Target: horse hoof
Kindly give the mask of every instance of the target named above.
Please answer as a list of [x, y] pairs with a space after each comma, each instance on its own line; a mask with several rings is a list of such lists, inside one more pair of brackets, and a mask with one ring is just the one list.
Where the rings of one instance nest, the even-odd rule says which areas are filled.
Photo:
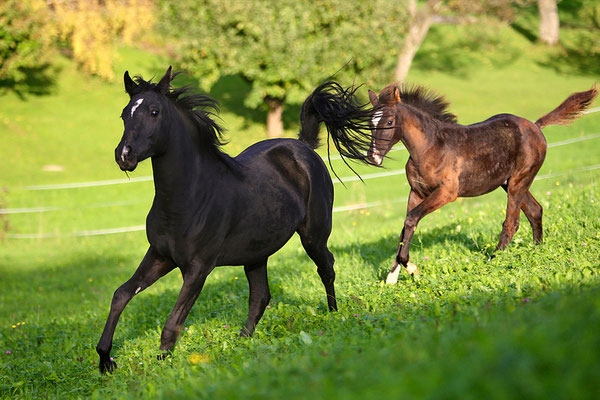
[[252, 336], [253, 332], [251, 332], [245, 327], [243, 327], [240, 332], [239, 335], [240, 338], [249, 338]]
[[386, 279], [386, 284], [391, 285], [393, 285], [397, 283], [400, 270], [400, 268], [396, 268], [396, 270], [394, 271], [389, 272]]
[[411, 275], [417, 276], [420, 274], [418, 268], [414, 263], [410, 262], [408, 262], [405, 268], [408, 274], [409, 273]]
[[111, 374], [117, 367], [117, 363], [110, 359], [109, 360], [101, 361], [100, 364], [100, 371], [102, 375]]
[[157, 360], [161, 361], [166, 359], [169, 355], [169, 353], [168, 352], [164, 352], [162, 353], [157, 355]]

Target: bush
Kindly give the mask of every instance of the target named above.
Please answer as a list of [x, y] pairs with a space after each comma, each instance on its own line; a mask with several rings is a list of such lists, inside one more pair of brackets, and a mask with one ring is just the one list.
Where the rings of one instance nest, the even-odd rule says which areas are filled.
[[18, 83], [26, 79], [26, 69], [38, 67], [48, 61], [48, 52], [50, 44], [49, 37], [44, 35], [48, 19], [47, 9], [43, 0], [4, 0], [0, 5], [0, 80]]

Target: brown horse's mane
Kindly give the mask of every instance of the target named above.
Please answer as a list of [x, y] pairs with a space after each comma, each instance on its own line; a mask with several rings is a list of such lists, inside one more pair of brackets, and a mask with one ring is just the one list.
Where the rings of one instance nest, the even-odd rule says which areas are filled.
[[413, 84], [400, 84], [392, 83], [384, 88], [379, 95], [379, 102], [386, 104], [395, 103], [394, 96], [394, 89], [398, 87], [400, 98], [402, 103], [409, 105], [422, 111], [434, 118], [443, 122], [453, 123], [457, 123], [457, 119], [456, 115], [448, 111], [449, 103], [443, 96], [435, 93], [429, 89], [421, 85]]

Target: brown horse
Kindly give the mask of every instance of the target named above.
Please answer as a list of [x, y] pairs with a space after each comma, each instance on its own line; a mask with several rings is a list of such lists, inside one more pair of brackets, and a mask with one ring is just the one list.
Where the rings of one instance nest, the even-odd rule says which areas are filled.
[[531, 194], [529, 189], [545, 158], [547, 144], [541, 129], [550, 125], [565, 124], [577, 118], [593, 101], [597, 94], [596, 86], [589, 90], [572, 94], [561, 105], [535, 122], [510, 114], [498, 114], [482, 122], [466, 126], [458, 124], [455, 116], [447, 111], [448, 104], [443, 97], [435, 95], [421, 86], [403, 87], [392, 84], [384, 88], [378, 96], [369, 90], [370, 101], [374, 107], [371, 125], [372, 141], [368, 156], [371, 163], [380, 166], [384, 158], [393, 145], [401, 141], [410, 154], [406, 167], [406, 173], [411, 189], [408, 200], [407, 214], [401, 235], [395, 260], [387, 279], [388, 283], [396, 283], [401, 264], [410, 273], [418, 273], [416, 266], [409, 262], [409, 249], [412, 237], [419, 221], [425, 216], [459, 197], [471, 197], [483, 195], [501, 186], [507, 192], [508, 198], [506, 216], [496, 250], [504, 250], [519, 227], [519, 209], [523, 210], [532, 227], [535, 244], [542, 242], [542, 207]]

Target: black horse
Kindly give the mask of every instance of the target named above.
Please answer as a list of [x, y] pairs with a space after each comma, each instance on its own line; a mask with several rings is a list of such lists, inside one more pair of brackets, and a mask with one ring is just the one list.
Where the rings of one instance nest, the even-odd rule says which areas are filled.
[[[249, 314], [240, 336], [252, 335], [270, 299], [267, 275], [267, 260], [297, 232], [308, 255], [314, 261], [326, 291], [329, 311], [337, 310], [334, 286], [334, 258], [327, 246], [332, 224], [333, 184], [322, 159], [312, 150], [319, 145], [319, 123], [324, 122], [335, 145], [343, 156], [364, 156], [364, 148], [357, 144], [357, 130], [346, 116], [366, 115], [355, 96], [355, 88], [344, 89], [335, 82], [329, 81], [319, 86], [306, 100], [302, 107], [299, 139], [275, 139], [262, 141], [251, 146], [234, 159], [221, 151], [221, 129], [212, 118], [217, 102], [187, 87], [174, 88], [170, 85], [173, 77], [170, 66], [163, 78], [157, 83], [124, 75], [125, 88], [131, 99], [120, 115], [124, 122], [124, 134], [115, 151], [116, 162], [123, 171], [133, 171], [139, 162], [150, 157], [152, 162], [156, 196], [145, 223], [150, 247], [133, 276], [115, 291], [105, 327], [96, 349], [100, 357], [100, 371], [111, 372], [117, 366], [110, 356], [114, 331], [121, 313], [130, 299], [178, 266], [183, 276], [183, 285], [173, 310], [162, 331], [160, 349], [163, 357], [174, 345], [186, 318], [203, 287], [205, 280], [215, 266], [242, 265], [249, 283]], [[370, 137], [363, 137], [359, 142], [368, 142]]]

